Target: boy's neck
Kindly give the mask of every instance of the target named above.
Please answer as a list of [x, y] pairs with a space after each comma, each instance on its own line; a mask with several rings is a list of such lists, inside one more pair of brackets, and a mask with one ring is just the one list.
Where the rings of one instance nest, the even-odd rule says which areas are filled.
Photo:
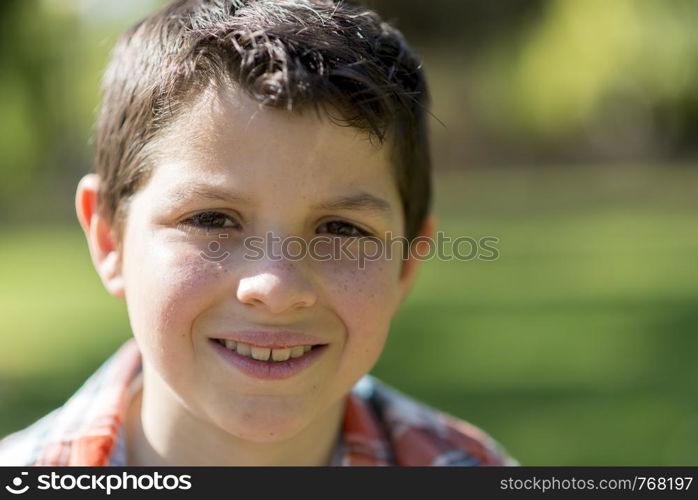
[[[127, 466], [195, 466], [199, 465], [222, 466], [283, 466], [290, 465], [313, 466], [329, 465], [340, 433], [344, 410], [344, 398], [321, 416], [322, 422], [308, 426], [296, 436], [280, 443], [258, 443], [243, 440], [231, 435], [226, 441], [221, 441], [222, 430], [198, 419], [172, 398], [160, 398], [156, 401], [150, 401], [151, 392], [141, 387], [132, 398], [125, 418]], [[149, 378], [144, 366], [144, 385], [148, 384]]]

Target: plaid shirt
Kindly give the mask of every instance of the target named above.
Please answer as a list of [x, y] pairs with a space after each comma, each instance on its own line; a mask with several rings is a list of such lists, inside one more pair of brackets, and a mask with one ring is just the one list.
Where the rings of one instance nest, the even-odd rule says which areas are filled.
[[[343, 431], [335, 449], [332, 465], [378, 466], [392, 465], [407, 466], [428, 466], [517, 465], [491, 438], [475, 427], [417, 402], [369, 376], [364, 376], [346, 397]], [[141, 383], [141, 355], [134, 339], [130, 339], [88, 379], [80, 389], [64, 404], [28, 427], [4, 438], [0, 443], [0, 465], [95, 466], [127, 466], [123, 422], [131, 396]]]

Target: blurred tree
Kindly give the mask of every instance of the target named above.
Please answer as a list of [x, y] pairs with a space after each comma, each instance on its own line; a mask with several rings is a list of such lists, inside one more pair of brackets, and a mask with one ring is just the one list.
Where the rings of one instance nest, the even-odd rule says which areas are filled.
[[384, 19], [394, 23], [405, 35], [410, 42], [422, 46], [435, 46], [442, 50], [453, 50], [468, 55], [476, 53], [499, 38], [510, 39], [511, 33], [519, 30], [538, 19], [546, 0], [511, 0], [495, 2], [479, 0], [433, 0], [427, 3], [414, 0], [365, 0], [365, 4], [376, 9]]
[[0, 221], [20, 222], [39, 217], [72, 217], [72, 195], [77, 178], [90, 167], [91, 157], [89, 142], [99, 96], [99, 80], [109, 50], [114, 41], [112, 35], [137, 19], [89, 19], [87, 8], [95, 3], [73, 0], [3, 0], [0, 4], [0, 111], [2, 115], [0, 121]]
[[691, 0], [559, 0], [548, 3], [540, 21], [519, 35], [517, 41], [505, 40], [488, 50], [482, 59], [482, 80], [479, 86], [485, 109], [495, 128], [529, 140], [538, 138], [542, 145], [562, 141], [574, 136], [583, 144], [585, 138], [608, 153], [617, 152], [652, 156], [656, 153], [671, 154], [688, 146], [684, 130], [696, 130], [696, 91], [698, 87], [698, 39], [695, 35], [695, 27], [698, 22], [698, 2]]
[[36, 2], [20, 0], [7, 0], [0, 3], [0, 59], [2, 63], [2, 71], [0, 75], [0, 107], [3, 115], [0, 121], [0, 171], [4, 180], [0, 185], [0, 199], [5, 200], [18, 190], [25, 188], [35, 172], [41, 154], [46, 145], [40, 111], [44, 107], [43, 94], [41, 89], [42, 75], [46, 62], [45, 53], [35, 50], [33, 44], [28, 43], [27, 27], [24, 22], [31, 12], [36, 10]]
[[0, 123], [0, 172], [2, 179], [0, 186], [0, 205], [3, 214], [14, 212], [7, 207], [13, 206], [19, 211], [24, 210], [27, 193], [48, 194], [62, 175], [61, 167], [70, 167], [78, 157], [84, 156], [86, 138], [76, 119], [76, 110], [80, 109], [82, 103], [70, 99], [71, 78], [80, 77], [71, 71], [81, 63], [76, 13], [69, 9], [48, 9], [36, 0], [3, 0], [0, 4], [0, 59], [2, 66], [0, 77], [0, 108], [2, 112]]

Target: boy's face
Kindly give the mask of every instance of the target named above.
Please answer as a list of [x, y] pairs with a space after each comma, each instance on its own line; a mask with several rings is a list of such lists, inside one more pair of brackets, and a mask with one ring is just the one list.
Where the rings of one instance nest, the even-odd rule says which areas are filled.
[[[382, 351], [392, 318], [409, 287], [416, 267], [412, 261], [403, 269], [399, 254], [366, 261], [363, 270], [354, 259], [343, 257], [321, 260], [307, 256], [301, 260], [245, 259], [245, 237], [299, 237], [306, 241], [322, 236], [344, 241], [352, 231], [352, 224], [385, 242], [388, 232], [403, 235], [404, 217], [387, 150], [376, 146], [354, 128], [337, 126], [313, 113], [298, 115], [260, 106], [232, 90], [205, 93], [163, 133], [155, 146], [157, 153], [151, 178], [132, 198], [124, 230], [123, 249], [109, 279], [121, 281], [123, 290], [112, 284], [110, 291], [126, 298], [131, 325], [146, 364], [194, 416], [239, 437], [259, 441], [274, 441], [292, 436], [338, 404], [359, 378], [371, 369]], [[254, 332], [244, 339], [253, 340], [260, 330], [271, 334], [258, 337], [263, 347], [279, 332], [296, 332], [311, 336], [316, 344], [324, 344], [310, 361], [288, 371], [259, 368], [264, 362], [226, 356], [214, 339], [239, 337], [239, 332]], [[387, 210], [368, 206], [318, 207], [360, 193], [384, 200]], [[299, 344], [294, 338], [279, 337], [278, 345]], [[204, 191], [222, 194], [220, 199], [203, 195]], [[270, 245], [279, 255], [282, 245], [278, 241]], [[211, 232], [185, 222], [212, 227]], [[299, 247], [293, 243], [288, 248], [293, 254]]]

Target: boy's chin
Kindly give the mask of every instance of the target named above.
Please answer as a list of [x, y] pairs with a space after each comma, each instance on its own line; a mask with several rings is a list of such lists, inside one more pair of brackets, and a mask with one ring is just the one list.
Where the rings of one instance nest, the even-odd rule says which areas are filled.
[[255, 409], [248, 411], [238, 409], [234, 411], [218, 411], [214, 422], [222, 429], [229, 434], [243, 440], [258, 443], [271, 443], [285, 441], [298, 435], [308, 426], [313, 418], [307, 411], [281, 409], [277, 407], [261, 408], [256, 405]]

